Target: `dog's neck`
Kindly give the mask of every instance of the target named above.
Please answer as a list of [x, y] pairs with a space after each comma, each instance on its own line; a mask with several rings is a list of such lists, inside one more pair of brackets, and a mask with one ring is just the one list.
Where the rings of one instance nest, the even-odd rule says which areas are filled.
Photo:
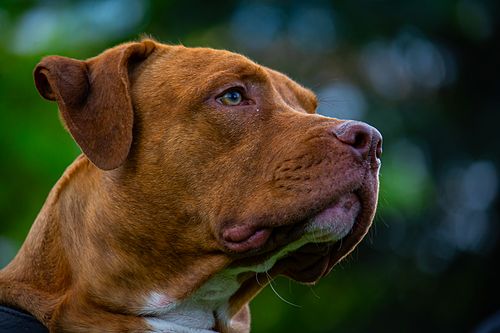
[[[142, 212], [155, 210], [142, 207], [143, 202], [120, 191], [116, 184], [118, 175], [104, 174], [82, 156], [73, 169], [69, 168], [66, 184], [63, 176], [59, 197], [53, 203], [65, 218], [57, 222], [85, 225], [87, 234], [76, 233], [61, 236], [70, 244], [88, 243], [81, 246], [70, 245], [66, 253], [72, 258], [88, 258], [90, 251], [95, 257], [85, 263], [78, 259], [79, 269], [84, 269], [83, 275], [94, 277], [85, 287], [87, 293], [102, 301], [102, 305], [122, 313], [145, 317], [148, 324], [157, 331], [210, 332], [214, 329], [221, 332], [243, 332], [248, 330], [249, 316], [243, 314], [243, 319], [239, 320], [238, 311], [246, 309], [247, 303], [272, 279], [270, 271], [278, 259], [311, 240], [304, 238], [290, 244], [263, 262], [253, 266], [228, 268], [229, 261], [226, 256], [208, 255], [199, 252], [193, 253], [180, 245], [193, 243], [187, 239], [180, 239], [178, 222], [168, 215], [144, 216]], [[157, 219], [168, 220], [173, 229], [158, 235]], [[147, 227], [148, 223], [154, 227], [148, 232], [141, 228], [138, 233], [134, 228]], [[71, 216], [73, 211], [86, 212], [84, 216]], [[114, 210], [113, 220], [102, 213]], [[130, 228], [130, 234], [122, 234], [125, 225]], [[193, 233], [187, 230], [183, 234], [188, 236]], [[119, 226], [119, 230], [107, 229]], [[73, 205], [79, 205], [77, 210]]]
[[[235, 296], [244, 299], [254, 297], [249, 295], [249, 287], [264, 288], [273, 278], [269, 273], [277, 261], [310, 241], [307, 237], [297, 240], [279, 251], [260, 264], [242, 267], [227, 268], [216, 274], [205, 283], [191, 295], [185, 299], [178, 302], [170, 302], [168, 295], [155, 292], [151, 292], [148, 303], [143, 310], [143, 315], [149, 316], [148, 323], [158, 332], [172, 331], [206, 333], [213, 333], [212, 328], [217, 327], [219, 331], [223, 328], [231, 327], [231, 332], [246, 332], [248, 328], [248, 322], [238, 321], [238, 317], [232, 320], [234, 316]], [[242, 294], [246, 292], [246, 297]]]
[[[231, 322], [231, 318], [266, 284], [267, 280], [253, 281], [242, 290], [240, 275], [245, 270], [225, 269], [229, 262], [225, 256], [194, 253], [175, 245], [189, 243], [185, 240], [175, 242], [174, 237], [183, 237], [173, 231], [160, 236], [154, 229], [147, 232], [142, 229], [134, 235], [136, 226], [147, 226], [149, 216], [141, 216], [136, 202], [131, 198], [123, 196], [109, 183], [110, 179], [88, 161], [85, 157], [81, 156], [69, 167], [53, 189], [32, 228], [39, 229], [28, 236], [44, 239], [27, 239], [15, 260], [5, 269], [5, 274], [10, 274], [11, 280], [33, 285], [51, 295], [50, 309], [38, 302], [22, 304], [21, 307], [41, 317], [51, 317], [57, 306], [58, 300], [73, 295], [113, 312], [145, 318], [146, 322], [157, 331], [209, 332], [213, 329], [223, 332], [247, 331], [248, 323]], [[113, 216], [103, 215], [111, 209], [115, 209]], [[172, 240], [157, 240], [162, 236], [172, 237]], [[122, 231], [126, 225], [130, 228], [130, 234]], [[112, 226], [119, 226], [121, 230], [114, 230]], [[38, 271], [28, 267], [40, 267]], [[253, 271], [262, 271], [258, 267]]]

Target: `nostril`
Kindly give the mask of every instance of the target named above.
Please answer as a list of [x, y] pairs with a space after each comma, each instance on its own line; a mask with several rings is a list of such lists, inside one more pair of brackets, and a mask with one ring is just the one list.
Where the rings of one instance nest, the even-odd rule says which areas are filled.
[[[362, 149], [368, 145], [370, 141], [369, 133], [363, 132], [364, 131], [360, 131], [358, 132], [354, 132], [354, 136], [352, 146], [357, 149]], [[345, 142], [348, 143], [350, 142]]]

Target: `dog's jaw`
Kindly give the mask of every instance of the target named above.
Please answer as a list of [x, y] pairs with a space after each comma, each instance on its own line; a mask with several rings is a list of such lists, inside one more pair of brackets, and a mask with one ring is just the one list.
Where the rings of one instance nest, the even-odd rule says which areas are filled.
[[[190, 296], [185, 299], [177, 301], [172, 300], [168, 295], [153, 291], [146, 298], [144, 307], [139, 314], [150, 317], [145, 320], [154, 332], [163, 332], [167, 331], [209, 333], [215, 332], [214, 327], [229, 327], [231, 332], [240, 330], [233, 330], [231, 319], [239, 309], [232, 306], [230, 300], [242, 286], [244, 281], [243, 277], [248, 277], [263, 286], [270, 282], [271, 277], [269, 273], [278, 261], [307, 244], [315, 244], [319, 243], [332, 244], [346, 236], [351, 230], [361, 209], [361, 204], [356, 194], [348, 193], [337, 200], [327, 208], [312, 218], [306, 223], [303, 236], [287, 245], [279, 250], [262, 263], [247, 267], [233, 267], [227, 268], [215, 275]], [[259, 281], [259, 276], [266, 276], [265, 280]]]

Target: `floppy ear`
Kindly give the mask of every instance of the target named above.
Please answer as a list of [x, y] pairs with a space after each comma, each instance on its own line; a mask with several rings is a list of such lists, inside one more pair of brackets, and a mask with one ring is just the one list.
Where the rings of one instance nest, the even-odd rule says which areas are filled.
[[67, 129], [85, 154], [97, 167], [106, 170], [114, 169], [123, 164], [127, 157], [132, 143], [133, 109], [130, 93], [129, 68], [132, 62], [142, 61], [155, 49], [154, 41], [147, 40], [142, 42], [124, 44], [108, 50], [96, 57], [83, 61], [57, 56], [47, 56], [36, 67], [34, 71], [34, 80], [39, 93], [46, 99], [56, 101]]

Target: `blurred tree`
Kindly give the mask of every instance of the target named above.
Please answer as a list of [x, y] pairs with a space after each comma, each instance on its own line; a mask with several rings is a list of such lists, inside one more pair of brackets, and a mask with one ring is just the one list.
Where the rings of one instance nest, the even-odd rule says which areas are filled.
[[370, 235], [353, 255], [316, 286], [302, 286], [279, 278], [252, 303], [254, 332], [471, 332], [482, 321], [500, 308], [499, 243], [499, 146], [498, 132], [500, 96], [499, 2], [463, 0], [426, 1], [183, 1], [137, 0], [21, 1], [7, 0], [0, 4], [0, 248], [0, 268], [10, 260], [26, 235], [50, 188], [79, 151], [59, 123], [55, 104], [41, 101], [32, 84], [31, 71], [41, 56], [54, 53], [81, 58], [89, 57], [114, 44], [147, 33], [165, 42], [228, 48], [248, 55], [258, 62], [285, 72], [316, 91], [321, 101], [319, 112], [332, 116], [365, 120], [379, 128], [385, 137], [379, 212]]

